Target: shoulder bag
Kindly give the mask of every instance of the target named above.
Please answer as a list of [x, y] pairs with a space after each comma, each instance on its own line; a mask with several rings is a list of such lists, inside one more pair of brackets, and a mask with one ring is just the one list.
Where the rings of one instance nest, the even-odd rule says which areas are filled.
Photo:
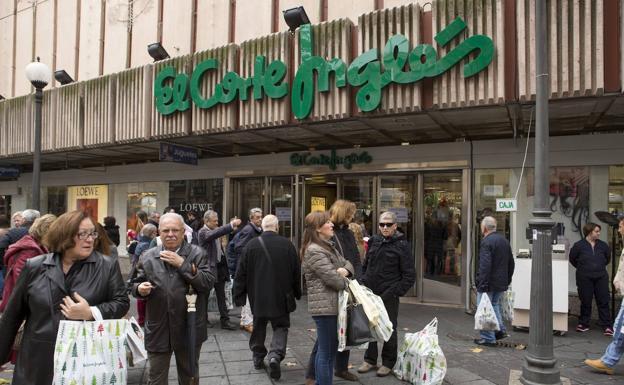
[[[293, 294], [292, 290], [285, 290], [286, 294], [286, 304], [288, 313], [293, 313], [296, 309], [296, 301]], [[265, 254], [266, 255], [270, 265], [274, 267], [272, 259], [261, 236], [258, 237], [258, 238], [261, 245]]]

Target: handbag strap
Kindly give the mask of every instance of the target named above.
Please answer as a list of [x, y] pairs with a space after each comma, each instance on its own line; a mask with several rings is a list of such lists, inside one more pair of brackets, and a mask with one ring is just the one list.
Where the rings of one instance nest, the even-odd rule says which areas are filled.
[[[272, 266], [274, 270], [275, 268], [273, 264], [272, 258], [262, 238], [262, 236], [259, 236], [258, 239], [262, 247], [265, 254], [268, 259], [271, 266]], [[285, 292], [290, 293], [292, 292], [292, 290], [288, 290]], [[284, 290], [286, 289], [284, 288], [283, 288]], [[283, 287], [283, 282], [282, 285]]]

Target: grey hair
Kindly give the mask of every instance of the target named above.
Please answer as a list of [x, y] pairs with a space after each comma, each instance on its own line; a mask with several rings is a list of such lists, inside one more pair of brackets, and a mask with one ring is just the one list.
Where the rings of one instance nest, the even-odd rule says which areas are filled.
[[148, 218], [152, 219], [155, 218], [156, 218], [156, 216], [160, 217], [160, 213], [156, 211], [150, 213]]
[[262, 222], [261, 226], [264, 231], [269, 230], [276, 230], [278, 225], [278, 218], [274, 215], [270, 214], [265, 216], [262, 220]]
[[145, 236], [152, 238], [157, 233], [157, 229], [155, 225], [151, 224], [148, 224], [144, 225], [140, 232], [140, 235]]
[[212, 210], [208, 210], [204, 213], [203, 218], [204, 222], [205, 221], [210, 219], [211, 217], [216, 216], [218, 217], [218, 213], [216, 211]]
[[482, 219], [481, 226], [485, 228], [488, 232], [492, 232], [496, 231], [497, 227], [497, 223], [495, 218], [491, 216], [487, 216]]
[[261, 208], [256, 207], [249, 210], [249, 216], [250, 218], [253, 217], [254, 214], [259, 213], [262, 215], [262, 211], [263, 212]]
[[397, 218], [396, 213], [395, 213], [391, 211], [385, 211], [387, 212], [383, 212], [379, 217], [380, 222], [383, 219], [381, 218], [386, 218], [390, 219], [392, 223], [397, 223]]
[[180, 222], [180, 224], [184, 227], [185, 224], [184, 219], [180, 214], [174, 213], [166, 213], [160, 217], [160, 223], [164, 223], [164, 221], [170, 218], [176, 219], [176, 220]]
[[22, 217], [24, 221], [24, 224], [30, 224], [34, 223], [35, 220], [40, 217], [40, 212], [36, 210], [32, 209], [27, 209], [22, 212]]
[[22, 216], [22, 211], [18, 211], [14, 213], [13, 213], [11, 217], [11, 219], [15, 219], [18, 216]]

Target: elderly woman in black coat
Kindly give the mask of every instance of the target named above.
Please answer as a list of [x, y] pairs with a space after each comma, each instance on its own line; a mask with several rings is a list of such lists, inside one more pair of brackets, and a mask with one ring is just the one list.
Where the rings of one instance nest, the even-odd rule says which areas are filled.
[[128, 311], [129, 301], [119, 267], [116, 261], [96, 251], [98, 244], [98, 233], [95, 226], [96, 222], [80, 211], [73, 211], [61, 215], [48, 231], [43, 241], [51, 252], [28, 260], [20, 276], [0, 323], [0, 363], [5, 362], [11, 349], [20, 325], [25, 321], [23, 339], [17, 360], [13, 377], [13, 384], [51, 384], [53, 377], [53, 362], [55, 342], [60, 320], [92, 320], [100, 316], [104, 319], [120, 318]]

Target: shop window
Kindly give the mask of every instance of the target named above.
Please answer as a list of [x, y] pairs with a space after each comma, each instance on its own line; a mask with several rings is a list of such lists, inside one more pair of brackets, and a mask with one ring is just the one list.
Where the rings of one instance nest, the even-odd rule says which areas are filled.
[[137, 235], [141, 230], [142, 224], [146, 224], [146, 221], [141, 220], [140, 222], [136, 212], [143, 211], [148, 215], [156, 210], [157, 198], [157, 193], [153, 192], [141, 192], [137, 193], [129, 193], [127, 201], [127, 229], [135, 231]]
[[10, 218], [11, 212], [11, 196], [9, 195], [0, 195], [0, 215], [5, 215]]
[[206, 210], [213, 210], [219, 213], [221, 220], [223, 199], [223, 179], [206, 179], [204, 180], [180, 180], [170, 181], [169, 186], [169, 206], [173, 207], [177, 212], [187, 219], [187, 214], [190, 210], [196, 212], [200, 221]]
[[54, 215], [59, 216], [67, 211], [67, 187], [47, 187], [47, 212]]

